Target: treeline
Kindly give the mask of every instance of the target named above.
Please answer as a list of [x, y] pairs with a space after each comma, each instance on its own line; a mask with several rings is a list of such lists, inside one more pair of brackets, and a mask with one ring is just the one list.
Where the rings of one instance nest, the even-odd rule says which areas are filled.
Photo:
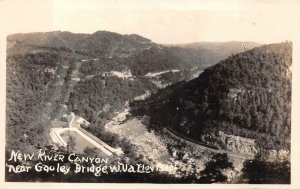
[[229, 134], [255, 139], [258, 145], [264, 148], [273, 149], [289, 148], [290, 140], [291, 110], [291, 74], [289, 69], [292, 62], [292, 46], [291, 41], [279, 44], [266, 45], [233, 56], [205, 70], [198, 78], [175, 87], [171, 93], [162, 91], [149, 99], [143, 103], [150, 104], [143, 109], [151, 115], [150, 126], [157, 129], [165, 126], [170, 127], [177, 131], [195, 140], [201, 141], [203, 135], [208, 134], [216, 136], [219, 130]]

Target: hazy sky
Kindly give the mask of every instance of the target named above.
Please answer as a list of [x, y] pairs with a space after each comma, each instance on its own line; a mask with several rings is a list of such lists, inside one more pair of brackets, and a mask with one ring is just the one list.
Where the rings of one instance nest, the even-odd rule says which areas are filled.
[[99, 30], [105, 30], [125, 34], [136, 33], [160, 43], [183, 43], [201, 41], [230, 41], [234, 40], [247, 41], [254, 41], [266, 43], [271, 42], [277, 42], [287, 40], [292, 40], [295, 34], [294, 28], [300, 24], [299, 15], [296, 9], [300, 10], [299, 1], [275, 0], [208, 0], [130, 0], [123, 1], [119, 0], [55, 0], [51, 1], [33, 0], [0, 0], [1, 11], [0, 16], [7, 19], [2, 20], [6, 26], [5, 33], [21, 33], [60, 30], [78, 33], [92, 33]]

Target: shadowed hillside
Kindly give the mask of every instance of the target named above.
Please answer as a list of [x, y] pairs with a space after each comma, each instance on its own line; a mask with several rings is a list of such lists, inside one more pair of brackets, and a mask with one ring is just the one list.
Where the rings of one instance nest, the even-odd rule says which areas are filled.
[[291, 41], [286, 43], [267, 45], [253, 49], [242, 53], [231, 56], [215, 65], [208, 68], [197, 78], [188, 82], [184, 82], [169, 88], [164, 89], [159, 93], [148, 100], [149, 104], [145, 109], [151, 117], [150, 124], [151, 128], [159, 129], [163, 127], [169, 128], [190, 138], [210, 145], [214, 145], [222, 148], [219, 139], [222, 133], [254, 139], [258, 146], [269, 149], [289, 149], [290, 139], [291, 113], [291, 79], [292, 47]]

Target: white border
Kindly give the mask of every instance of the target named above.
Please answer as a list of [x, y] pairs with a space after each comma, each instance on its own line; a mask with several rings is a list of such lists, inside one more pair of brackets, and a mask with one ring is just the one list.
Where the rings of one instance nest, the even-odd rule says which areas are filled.
[[[214, 185], [170, 184], [115, 184], [59, 183], [4, 183], [4, 166], [5, 110], [5, 91], [6, 81], [5, 77], [6, 69], [6, 35], [25, 30], [24, 29], [22, 17], [18, 17], [18, 11], [25, 11], [29, 14], [35, 11], [34, 6], [38, 4], [39, 6], [44, 5], [45, 9], [43, 10], [48, 20], [37, 22], [36, 18], [32, 24], [40, 24], [52, 27], [53, 19], [51, 8], [58, 1], [40, 1], [32, 0], [26, 1], [33, 7], [32, 10], [22, 10], [22, 7], [19, 7], [19, 3], [24, 3], [25, 1], [7, 0], [0, 0], [0, 55], [1, 59], [0, 78], [0, 87], [1, 93], [0, 106], [0, 115], [1, 127], [0, 136], [1, 140], [0, 144], [1, 152], [0, 160], [1, 164], [0, 169], [0, 188], [54, 188], [58, 187], [69, 188], [89, 188], [94, 187], [117, 188], [123, 187], [136, 188], [166, 188], [179, 188], [183, 187], [194, 188], [231, 188], [229, 189], [240, 188], [300, 188], [299, 174], [300, 166], [299, 162], [300, 152], [300, 136], [299, 129], [300, 121], [299, 117], [300, 95], [300, 68], [299, 64], [300, 60], [300, 5], [299, 1], [285, 1], [284, 6], [285, 13], [291, 16], [291, 24], [281, 26], [291, 31], [293, 46], [293, 74], [292, 103], [292, 155], [291, 164], [292, 180], [291, 185], [249, 185], [245, 184], [231, 185]], [[209, 1], [203, 0], [199, 1], [191, 0], [179, 1], [181, 0], [170, 0], [160, 1], [156, 0], [151, 2], [146, 0], [142, 1], [133, 0], [129, 1], [119, 1], [99, 0], [98, 2], [102, 3], [104, 8], [134, 9], [136, 10], [143, 9], [171, 9], [175, 10], [179, 9], [192, 10], [224, 10], [224, 6], [228, 4], [227, 10], [233, 10], [240, 5], [247, 5], [248, 0], [243, 3], [240, 1], [223, 1], [215, 0], [213, 4], [208, 3]], [[265, 0], [278, 5], [277, 9], [281, 9], [279, 1]], [[248, 7], [251, 11], [258, 7]], [[27, 29], [31, 29], [29, 24]], [[277, 15], [278, 18], [283, 15]], [[48, 29], [44, 31], [50, 31]], [[17, 20], [17, 22], [12, 22]]]

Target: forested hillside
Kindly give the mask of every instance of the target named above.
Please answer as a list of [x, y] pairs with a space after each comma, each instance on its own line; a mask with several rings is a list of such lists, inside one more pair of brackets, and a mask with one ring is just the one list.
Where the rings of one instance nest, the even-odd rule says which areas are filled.
[[128, 66], [135, 74], [139, 75], [166, 69], [173, 69], [177, 68], [184, 69], [191, 69], [196, 67], [199, 71], [225, 58], [230, 55], [244, 50], [242, 44], [252, 48], [260, 44], [247, 42], [221, 43], [214, 44], [213, 49], [210, 44], [204, 44], [196, 48], [190, 45], [184, 46], [166, 46], [155, 43], [150, 40], [136, 34], [124, 35], [106, 31], [99, 31], [92, 34], [77, 34], [66, 32], [55, 31], [55, 32], [20, 34], [9, 35], [7, 39], [8, 43], [8, 55], [13, 54], [45, 51], [46, 50], [54, 50], [59, 52], [66, 51], [85, 55], [89, 57], [106, 59], [105, 61], [112, 61]]
[[[77, 34], [57, 31], [53, 32], [9, 35], [7, 39], [6, 91], [6, 162], [11, 150], [20, 150], [29, 153], [41, 148], [53, 153], [69, 153], [80, 145], [79, 154], [106, 157], [102, 150], [92, 148], [85, 143], [93, 140], [83, 140], [81, 135], [75, 137], [68, 131], [61, 134], [68, 146], [59, 144], [49, 137], [50, 131], [75, 128], [80, 124], [83, 129], [112, 147], [123, 151], [123, 157], [114, 157], [130, 164], [143, 163], [147, 165], [166, 162], [181, 166], [177, 176], [166, 174], [148, 174], [148, 178], [138, 174], [123, 173], [126, 177], [117, 177], [122, 174], [114, 174], [97, 178], [82, 174], [76, 175], [48, 174], [29, 172], [24, 178], [18, 177], [11, 173], [6, 175], [9, 181], [24, 180], [32, 181], [40, 180], [70, 181], [83, 181], [102, 182], [106, 181], [122, 182], [123, 178], [133, 182], [194, 182], [198, 183], [227, 182], [231, 174], [223, 171], [236, 171], [236, 159], [253, 157], [252, 151], [229, 151], [222, 144], [237, 140], [233, 145], [244, 143], [246, 145], [254, 143], [261, 148], [269, 150], [283, 149], [289, 151], [290, 140], [291, 88], [291, 78], [292, 46], [291, 42], [261, 46], [253, 49], [259, 44], [248, 42], [209, 43], [198, 43], [182, 45], [162, 45], [135, 34], [125, 35], [104, 31], [99, 31], [92, 34]], [[244, 161], [241, 181], [245, 178], [252, 183], [277, 183], [277, 177], [281, 177], [280, 172], [285, 172], [279, 183], [289, 183], [289, 160], [281, 161], [278, 168], [273, 169], [278, 162], [268, 162], [257, 156], [255, 161], [250, 160]], [[254, 171], [268, 169], [263, 181], [260, 177], [260, 171]], [[149, 148], [154, 150], [147, 154]]]
[[50, 120], [50, 115], [48, 115], [45, 107], [48, 99], [51, 94], [53, 89], [52, 85], [55, 79], [52, 73], [47, 71], [58, 66], [59, 55], [55, 53], [39, 53], [37, 54], [32, 54], [20, 55], [7, 58], [7, 81], [6, 79], [7, 87], [6, 100], [7, 104], [6, 113], [6, 144], [8, 149], [16, 149], [29, 148], [35, 146], [43, 145], [47, 144], [47, 129], [49, 128]]
[[[124, 106], [125, 102], [148, 91], [152, 92], [158, 89], [179, 81], [191, 78], [210, 65], [214, 64], [237, 50], [224, 54], [223, 50], [213, 51], [203, 48], [169, 47], [155, 43], [150, 40], [136, 34], [125, 35], [104, 31], [99, 31], [92, 34], [78, 34], [58, 31], [54, 32], [21, 34], [14, 34], [7, 37], [7, 127], [7, 146], [16, 145], [17, 148], [42, 145], [47, 143], [49, 123], [59, 111], [59, 107], [63, 106], [97, 125], [101, 125], [111, 118], [114, 112], [118, 111]], [[238, 52], [243, 47], [241, 43]]]
[[192, 139], [206, 143], [212, 138], [218, 138], [219, 131], [229, 134], [254, 139], [258, 146], [269, 149], [289, 149], [291, 125], [291, 79], [292, 45], [290, 41], [284, 43], [267, 45], [249, 50], [245, 52], [231, 56], [227, 59], [215, 65], [208, 68], [197, 78], [188, 82], [179, 83], [175, 86], [164, 89], [144, 103], [149, 105], [144, 110], [151, 116], [150, 126], [158, 131], [162, 127], [167, 127]]

